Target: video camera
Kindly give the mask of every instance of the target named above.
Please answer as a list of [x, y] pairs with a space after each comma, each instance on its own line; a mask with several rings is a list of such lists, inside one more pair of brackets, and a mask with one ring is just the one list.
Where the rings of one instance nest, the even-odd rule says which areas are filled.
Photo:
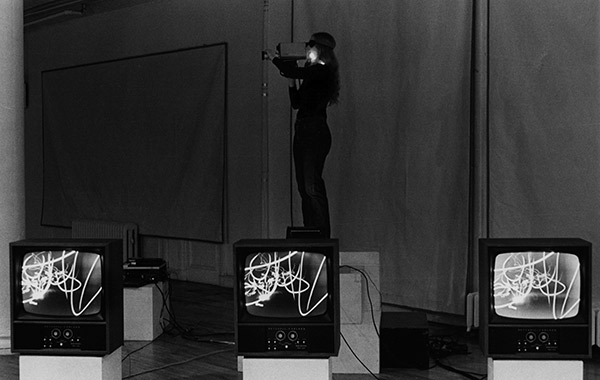
[[[276, 48], [280, 59], [285, 60], [300, 60], [306, 58], [306, 43], [282, 43], [284, 42], [278, 44]], [[263, 59], [267, 59], [265, 51], [263, 52]]]
[[277, 50], [279, 54], [280, 59], [287, 60], [298, 60], [306, 58], [306, 43], [279, 43], [277, 46]]

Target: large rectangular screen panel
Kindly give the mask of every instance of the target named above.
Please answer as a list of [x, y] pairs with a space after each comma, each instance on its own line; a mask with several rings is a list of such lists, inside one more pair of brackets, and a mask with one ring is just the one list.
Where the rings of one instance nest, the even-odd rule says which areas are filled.
[[493, 306], [497, 315], [513, 319], [538, 320], [555, 320], [571, 318], [577, 316], [579, 311], [581, 288], [580, 262], [576, 255], [567, 253], [534, 251], [530, 252], [521, 251], [498, 254], [494, 263], [493, 300]]
[[142, 234], [217, 242], [223, 242], [225, 174], [227, 44], [212, 45], [50, 70], [42, 72], [43, 98], [43, 188], [42, 225], [70, 227], [74, 219], [101, 219], [109, 221], [135, 221]]

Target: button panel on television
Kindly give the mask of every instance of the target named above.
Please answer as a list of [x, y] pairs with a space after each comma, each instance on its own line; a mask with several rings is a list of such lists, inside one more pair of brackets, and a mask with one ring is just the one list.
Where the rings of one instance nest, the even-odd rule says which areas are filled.
[[78, 332], [79, 328], [76, 326], [44, 326], [44, 333], [42, 339], [42, 348], [49, 348], [58, 349], [65, 348], [81, 348], [81, 337]]
[[558, 334], [556, 329], [519, 329], [516, 349], [516, 352], [521, 353], [528, 352], [532, 353], [539, 352], [558, 352]]
[[267, 329], [267, 342], [266, 340], [267, 351], [305, 351], [307, 348], [307, 343], [306, 332], [304, 328], [290, 327], [272, 327]]

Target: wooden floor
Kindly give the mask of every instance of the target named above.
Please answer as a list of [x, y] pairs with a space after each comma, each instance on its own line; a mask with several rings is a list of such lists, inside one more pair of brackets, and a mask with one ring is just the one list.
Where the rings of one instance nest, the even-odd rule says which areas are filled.
[[[152, 342], [126, 342], [123, 349], [123, 379], [148, 380], [170, 380], [201, 379], [242, 380], [242, 374], [238, 372], [233, 342], [233, 306], [231, 289], [174, 280], [171, 284], [171, 319], [174, 323], [158, 338]], [[365, 380], [378, 378], [382, 380], [410, 380], [428, 379], [433, 380], [482, 379], [486, 378], [486, 361], [476, 344], [476, 336], [465, 332], [463, 328], [450, 326], [432, 325], [430, 329], [430, 336], [433, 346], [440, 349], [434, 351], [447, 354], [438, 361], [430, 358], [430, 369], [425, 370], [405, 368], [393, 369], [382, 369], [380, 374], [333, 374], [333, 380]], [[19, 356], [0, 351], [0, 380], [19, 380]], [[584, 362], [585, 380], [600, 378], [600, 352], [594, 352], [594, 358]]]

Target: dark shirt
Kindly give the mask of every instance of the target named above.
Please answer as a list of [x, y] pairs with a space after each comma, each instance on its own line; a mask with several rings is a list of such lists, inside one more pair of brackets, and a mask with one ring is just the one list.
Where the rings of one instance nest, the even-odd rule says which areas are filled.
[[328, 66], [320, 64], [315, 64], [303, 67], [298, 67], [295, 61], [285, 61], [274, 57], [273, 62], [280, 71], [281, 75], [287, 78], [300, 79], [302, 83], [299, 88], [293, 87], [289, 87], [289, 92], [292, 108], [298, 110], [297, 119], [301, 119], [309, 117], [327, 117], [326, 109], [329, 103], [334, 86], [333, 74]]

